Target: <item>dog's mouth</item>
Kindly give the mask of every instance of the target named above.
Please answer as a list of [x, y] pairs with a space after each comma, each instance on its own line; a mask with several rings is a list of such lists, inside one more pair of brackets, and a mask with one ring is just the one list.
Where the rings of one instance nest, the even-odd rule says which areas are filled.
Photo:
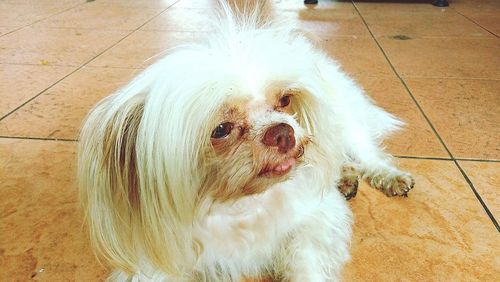
[[261, 176], [265, 176], [269, 177], [276, 176], [281, 176], [287, 174], [293, 167], [296, 163], [296, 159], [294, 158], [289, 158], [273, 167], [267, 167], [262, 170], [259, 174]]
[[293, 155], [295, 156], [285, 158], [284, 160], [277, 163], [269, 164], [265, 166], [259, 173], [258, 175], [262, 177], [278, 177], [283, 176], [287, 174], [295, 167], [299, 160], [304, 154], [304, 147], [299, 145], [298, 152]]

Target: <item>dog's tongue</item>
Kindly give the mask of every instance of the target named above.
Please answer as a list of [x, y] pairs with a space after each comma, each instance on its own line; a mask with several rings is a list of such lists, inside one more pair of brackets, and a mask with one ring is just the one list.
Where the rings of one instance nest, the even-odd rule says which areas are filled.
[[285, 161], [274, 168], [274, 171], [280, 173], [278, 172], [283, 172], [288, 170], [294, 165], [296, 161], [295, 158], [291, 158], [287, 160], [285, 160]]

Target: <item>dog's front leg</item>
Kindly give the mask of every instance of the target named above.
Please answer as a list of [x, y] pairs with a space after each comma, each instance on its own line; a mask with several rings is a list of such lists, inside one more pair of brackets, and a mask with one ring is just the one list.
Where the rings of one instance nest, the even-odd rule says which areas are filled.
[[397, 168], [393, 161], [391, 156], [383, 151], [376, 143], [376, 141], [367, 138], [362, 138], [350, 143], [349, 153], [358, 165], [357, 169], [359, 169], [363, 179], [367, 180], [371, 186], [381, 191], [388, 196], [406, 196], [409, 191], [414, 187], [414, 180], [410, 174]]
[[349, 253], [349, 244], [351, 236], [351, 213], [345, 201], [338, 191], [332, 191], [322, 199], [318, 209], [315, 213], [308, 216], [306, 221], [290, 235], [283, 247], [278, 261], [282, 263], [280, 275], [285, 281], [301, 282], [306, 281], [339, 281], [342, 267], [350, 258]]
[[305, 242], [301, 239], [298, 239], [289, 245], [289, 255], [287, 259], [291, 260], [285, 272], [282, 276], [283, 281], [297, 282], [302, 281], [316, 281], [320, 282], [327, 281], [327, 276], [323, 269], [322, 270], [320, 259], [322, 251], [316, 246], [314, 246], [312, 242]]
[[[369, 183], [373, 187], [381, 191], [388, 196], [405, 196], [414, 187], [414, 180], [410, 174], [397, 168], [393, 161], [393, 157], [384, 151], [379, 145], [380, 141], [375, 139], [376, 133], [369, 133], [375, 125], [371, 123], [364, 124], [355, 120], [351, 120], [351, 125], [345, 129], [342, 136], [346, 151], [350, 158], [344, 167], [343, 178], [355, 175], [352, 171], [359, 171], [361, 177]], [[383, 117], [387, 113], [379, 112]], [[341, 189], [343, 184], [341, 180], [339, 186]]]

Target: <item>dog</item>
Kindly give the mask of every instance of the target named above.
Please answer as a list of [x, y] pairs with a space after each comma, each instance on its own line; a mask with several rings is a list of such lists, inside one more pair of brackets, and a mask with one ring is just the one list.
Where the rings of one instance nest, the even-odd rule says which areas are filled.
[[402, 122], [375, 105], [345, 73], [306, 36], [290, 26], [277, 23], [263, 13], [264, 8], [257, 6], [239, 10], [222, 3], [221, 11], [224, 16], [206, 42], [179, 48], [149, 67], [126, 86], [102, 101], [89, 113], [81, 131], [78, 153], [78, 178], [81, 198], [92, 245], [102, 260], [115, 270], [109, 278], [113, 281], [239, 281], [245, 277], [270, 277], [275, 280], [296, 281], [340, 281], [342, 266], [348, 261], [353, 217], [345, 199], [355, 196], [359, 175], [388, 196], [405, 196], [414, 184], [410, 174], [397, 168], [389, 155], [379, 147], [381, 140], [400, 127]]

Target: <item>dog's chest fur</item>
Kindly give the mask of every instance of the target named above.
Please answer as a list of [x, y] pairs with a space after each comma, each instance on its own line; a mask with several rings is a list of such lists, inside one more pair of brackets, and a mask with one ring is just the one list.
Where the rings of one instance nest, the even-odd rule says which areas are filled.
[[277, 184], [264, 193], [249, 196], [230, 203], [217, 203], [210, 206], [206, 215], [201, 218], [194, 227], [193, 234], [195, 238], [202, 246], [201, 267], [216, 264], [231, 264], [246, 267], [250, 269], [259, 268], [271, 264], [275, 254], [297, 226], [309, 215], [313, 214], [322, 200], [321, 187], [311, 187], [311, 182], [302, 168], [296, 171], [289, 181]]

